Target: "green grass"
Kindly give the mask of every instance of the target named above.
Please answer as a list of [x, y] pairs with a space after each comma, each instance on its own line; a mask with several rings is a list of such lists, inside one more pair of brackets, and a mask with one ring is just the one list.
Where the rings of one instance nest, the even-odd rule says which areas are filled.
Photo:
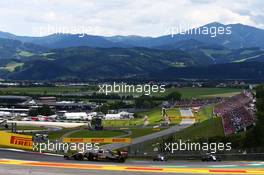
[[[208, 88], [200, 87], [202, 88], [196, 87], [184, 87], [180, 88], [176, 87], [177, 88], [173, 87], [169, 88], [166, 88], [166, 91], [163, 93], [152, 93], [149, 95], [159, 97], [163, 97], [167, 95], [172, 92], [176, 91], [181, 93], [183, 98], [200, 98], [209, 97], [215, 95], [214, 97], [224, 97], [228, 95], [232, 95], [232, 93], [238, 93], [242, 91], [242, 89], [236, 88]], [[120, 93], [120, 95], [132, 95], [135, 97], [137, 97], [142, 95], [145, 93], [141, 93], [133, 92], [135, 93], [129, 92], [125, 92], [127, 93]]]
[[171, 124], [179, 124], [181, 121], [180, 112], [178, 108], [172, 108], [174, 109], [169, 109], [166, 111], [168, 116], [175, 118], [171, 121]]
[[169, 117], [170, 116], [180, 116], [180, 112], [178, 108], [172, 108], [174, 109], [169, 109], [166, 111]]
[[201, 123], [197, 123], [181, 131], [177, 132], [174, 136], [178, 139], [193, 139], [208, 138], [218, 136], [224, 136], [223, 127], [222, 128], [221, 118], [210, 118], [212, 119], [205, 120], [205, 121]]
[[143, 124], [143, 119], [132, 119], [130, 120], [103, 120], [103, 122], [102, 122], [104, 127], [129, 127], [138, 126]]
[[[135, 129], [131, 129], [131, 131], [132, 133], [130, 137], [133, 138], [135, 138], [151, 134], [157, 132], [159, 132], [159, 130], [156, 130], [152, 128], [133, 128]], [[160, 129], [160, 131], [162, 130], [164, 129]]]
[[[95, 85], [91, 86], [71, 86], [49, 87], [16, 87], [0, 88], [0, 92], [9, 94], [18, 95], [26, 95], [24, 94], [31, 95], [57, 95], [71, 93], [81, 93], [86, 92], [84, 93], [90, 92], [88, 93], [98, 92], [98, 87]], [[194, 98], [200, 97], [204, 98], [205, 97], [220, 97], [228, 95], [232, 95], [234, 93], [238, 93], [242, 91], [241, 89], [235, 88], [199, 88], [186, 87], [182, 88], [169, 88], [163, 93], [156, 93], [151, 95], [158, 96], [164, 96], [172, 92], [177, 91], [181, 93], [183, 98], [191, 98], [196, 97]], [[8, 68], [11, 72], [15, 67], [22, 65], [18, 63], [14, 63], [13, 65], [9, 65]], [[126, 93], [126, 94], [138, 96], [142, 94], [139, 93]], [[120, 95], [125, 95], [125, 93], [121, 93]]]
[[78, 131], [77, 131], [67, 136], [67, 137], [74, 138], [100, 138], [104, 137], [102, 138], [115, 137], [125, 135], [126, 133], [122, 131], [110, 130], [106, 131], [108, 130], [96, 131], [84, 130], [80, 130]]
[[194, 98], [207, 97], [212, 95], [216, 95], [217, 97], [221, 97], [226, 95], [227, 94], [234, 93], [238, 93], [242, 91], [242, 89], [234, 88], [200, 88], [194, 87], [196, 88], [190, 87], [186, 87], [182, 88], [171, 88], [167, 89], [164, 95], [165, 95], [174, 91], [177, 91], [182, 94], [182, 98]]
[[157, 107], [158, 108], [154, 108], [149, 111], [146, 111], [137, 113], [138, 115], [142, 117], [147, 116], [148, 116], [149, 124], [153, 124], [158, 123], [162, 120], [161, 113], [161, 108]]
[[69, 132], [76, 130], [76, 128], [72, 128], [68, 129], [69, 128], [65, 129], [61, 129], [63, 130], [49, 132], [48, 136], [49, 140], [55, 140], [59, 139], [64, 135]]
[[82, 92], [87, 90], [87, 91], [89, 90], [84, 87], [74, 86], [75, 87], [67, 86], [64, 86], [60, 87], [16, 87], [0, 88], [0, 92], [3, 93], [18, 95], [30, 94], [35, 95], [54, 95], [70, 93], [78, 92]]
[[209, 105], [204, 107], [203, 107], [200, 109], [198, 113], [194, 113], [194, 114], [197, 118], [198, 123], [199, 122], [202, 122], [208, 119], [212, 118], [213, 114], [213, 109], [214, 105]]

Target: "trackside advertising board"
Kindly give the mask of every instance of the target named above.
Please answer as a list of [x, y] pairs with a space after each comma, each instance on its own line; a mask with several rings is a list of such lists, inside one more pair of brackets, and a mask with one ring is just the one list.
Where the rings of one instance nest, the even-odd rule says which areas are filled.
[[32, 141], [32, 136], [17, 134], [10, 133], [6, 132], [0, 131], [0, 144], [1, 146], [5, 146], [14, 148], [27, 149], [32, 149], [33, 142]]

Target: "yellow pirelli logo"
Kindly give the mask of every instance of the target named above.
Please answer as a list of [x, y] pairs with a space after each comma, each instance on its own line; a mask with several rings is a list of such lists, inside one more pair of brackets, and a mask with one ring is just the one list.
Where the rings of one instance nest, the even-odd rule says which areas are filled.
[[68, 143], [131, 143], [131, 138], [65, 138], [64, 137], [63, 142]]
[[2, 131], [0, 131], [0, 145], [2, 146], [6, 146], [16, 148], [28, 149], [32, 149], [32, 144], [33, 144], [32, 140], [32, 136], [18, 134], [10, 133]]

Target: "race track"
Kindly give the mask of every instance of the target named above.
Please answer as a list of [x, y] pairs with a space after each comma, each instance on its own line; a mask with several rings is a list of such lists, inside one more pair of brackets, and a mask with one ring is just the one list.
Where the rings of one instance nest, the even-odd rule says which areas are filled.
[[65, 174], [84, 175], [133, 175], [178, 174], [255, 174], [253, 175], [264, 174], [264, 161], [239, 161], [211, 162], [189, 161], [178, 161], [158, 162], [154, 162], [150, 160], [129, 160], [124, 164], [108, 162], [73, 161], [64, 160], [61, 156], [46, 155], [35, 153], [21, 152], [5, 150], [0, 150], [0, 175], [45, 175], [60, 175]]

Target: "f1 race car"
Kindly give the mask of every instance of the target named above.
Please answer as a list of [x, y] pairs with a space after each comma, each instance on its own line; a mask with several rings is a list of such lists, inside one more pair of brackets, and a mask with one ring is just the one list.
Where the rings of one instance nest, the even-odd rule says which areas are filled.
[[204, 161], [221, 161], [221, 158], [218, 156], [211, 154], [207, 154], [203, 156], [202, 156], [201, 160]]
[[161, 154], [158, 154], [153, 157], [153, 161], [167, 161], [167, 157], [166, 156]]
[[127, 152], [125, 151], [121, 151], [101, 150], [95, 150], [91, 151], [88, 151], [83, 153], [79, 153], [81, 152], [65, 155], [64, 156], [65, 159], [69, 160], [73, 159], [74, 160], [80, 160], [99, 161], [114, 161], [118, 162], [123, 163], [125, 162], [128, 156]]

